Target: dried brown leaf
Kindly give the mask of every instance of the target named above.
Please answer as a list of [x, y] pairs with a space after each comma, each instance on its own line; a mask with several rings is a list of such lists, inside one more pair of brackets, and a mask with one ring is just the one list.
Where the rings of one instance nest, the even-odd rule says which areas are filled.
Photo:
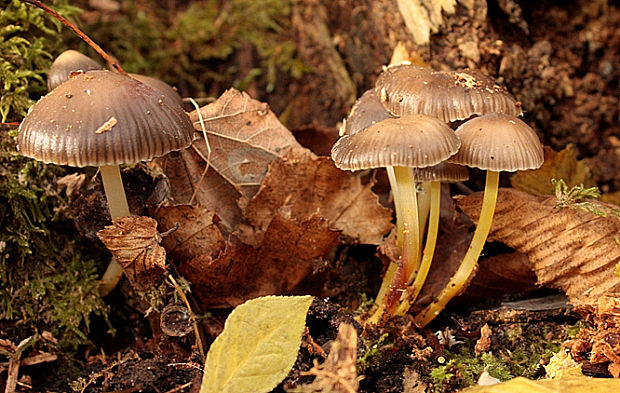
[[[530, 195], [514, 189], [501, 189], [498, 197], [495, 215], [489, 236], [489, 240], [499, 241], [528, 256], [540, 284], [562, 289], [568, 296], [572, 304], [576, 306], [595, 303], [600, 296], [620, 294], [620, 279], [614, 275], [615, 266], [620, 260], [620, 245], [617, 240], [620, 235], [620, 219], [612, 215], [604, 217], [574, 208], [555, 209], [556, 198]], [[482, 194], [478, 193], [456, 199], [458, 206], [475, 221], [478, 219], [482, 198]]]
[[[196, 202], [216, 211], [221, 218], [224, 225], [231, 229], [239, 223], [240, 216], [236, 201], [242, 196], [250, 199], [258, 190], [270, 162], [282, 156], [292, 149], [304, 150], [270, 110], [269, 105], [250, 98], [247, 94], [234, 89], [230, 89], [213, 103], [199, 109], [206, 129], [210, 152], [203, 138], [202, 129], [197, 111], [190, 112], [190, 117], [197, 131], [198, 138], [192, 143], [192, 148], [159, 160], [160, 165], [170, 179], [172, 199], [177, 203], [189, 203], [194, 194]], [[205, 159], [209, 159], [210, 167], [205, 173], [207, 163]]]
[[278, 211], [285, 210], [290, 216], [303, 221], [315, 213], [327, 219], [331, 228], [340, 230], [343, 234], [367, 244], [380, 244], [384, 236], [392, 227], [392, 212], [378, 204], [378, 198], [371, 190], [373, 183], [362, 185], [359, 176], [341, 171], [335, 167], [331, 159], [297, 152], [291, 152], [281, 160], [272, 163], [259, 192], [249, 201], [244, 209], [245, 217], [260, 233], [268, 226], [272, 218]]
[[[249, 299], [265, 295], [290, 293], [312, 270], [314, 260], [321, 257], [337, 243], [338, 233], [329, 229], [327, 221], [315, 214], [302, 222], [277, 214], [266, 229], [261, 243], [255, 247], [243, 243], [233, 235], [219, 254], [214, 256], [212, 252], [198, 255], [186, 256], [178, 255], [179, 270], [193, 285], [193, 292], [204, 307], [233, 307]], [[178, 248], [177, 252], [182, 252], [184, 248]]]
[[126, 275], [134, 288], [138, 290], [144, 290], [148, 289], [161, 278], [166, 271], [166, 251], [159, 245], [161, 238], [157, 230], [157, 223], [153, 218], [141, 216], [128, 216], [116, 220], [113, 224], [98, 232], [98, 236], [124, 270]]
[[544, 146], [544, 161], [542, 166], [538, 169], [518, 172], [511, 177], [511, 183], [514, 188], [533, 194], [548, 195], [553, 195], [555, 191], [555, 187], [551, 184], [551, 179], [563, 179], [569, 187], [580, 185], [588, 187], [594, 185], [589, 168], [583, 160], [577, 160], [577, 156], [573, 146], [569, 144], [564, 150], [557, 152], [548, 147]]

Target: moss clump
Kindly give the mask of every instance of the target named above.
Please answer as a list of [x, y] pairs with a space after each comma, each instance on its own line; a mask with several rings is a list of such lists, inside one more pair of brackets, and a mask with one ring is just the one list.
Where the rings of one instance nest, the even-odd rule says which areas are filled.
[[[221, 91], [214, 91], [213, 86], [227, 88], [233, 85], [241, 89], [251, 81], [259, 79], [266, 91], [273, 89], [278, 71], [294, 77], [299, 77], [305, 69], [301, 61], [296, 58], [295, 46], [287, 32], [290, 28], [291, 0], [232, 0], [224, 2], [213, 0], [203, 0], [184, 3], [178, 1], [174, 10], [148, 6], [139, 2], [123, 1], [121, 7], [122, 13], [107, 16], [93, 22], [85, 28], [94, 40], [105, 44], [105, 49], [118, 58], [127, 71], [144, 73], [158, 77], [180, 87], [185, 93], [196, 95], [217, 94]], [[235, 64], [239, 63], [235, 57], [240, 48], [249, 51], [250, 69], [240, 70]]]
[[62, 194], [57, 191], [55, 179], [66, 171], [58, 166], [48, 166], [20, 156], [15, 152], [15, 141], [5, 129], [0, 134], [0, 322], [2, 329], [17, 339], [29, 336], [35, 332], [48, 331], [58, 340], [59, 349], [73, 349], [87, 341], [88, 323], [91, 312], [106, 317], [107, 307], [99, 296], [97, 290], [98, 280], [96, 272], [97, 256], [75, 231], [72, 221], [66, 216], [67, 203]]
[[[541, 365], [546, 363], [561, 348], [562, 342], [570, 336], [575, 330], [575, 324], [566, 326], [541, 323], [536, 323], [531, 325], [515, 324], [501, 328], [494, 328], [493, 344], [491, 351], [475, 356], [473, 349], [476, 340], [465, 340], [463, 344], [454, 347], [454, 350], [447, 350], [442, 358], [443, 364], [431, 370], [430, 375], [434, 392], [439, 393], [461, 389], [476, 384], [478, 378], [486, 367], [490, 376], [505, 381], [520, 376], [532, 379], [539, 378], [544, 375]], [[552, 328], [557, 330], [552, 332]]]
[[[2, 91], [0, 98], [0, 122], [19, 121], [36, 99], [46, 92], [45, 80], [44, 76], [50, 66], [54, 56], [61, 50], [62, 44], [59, 34], [61, 27], [60, 23], [46, 14], [41, 10], [30, 5], [22, 3], [17, 0], [12, 0], [0, 13], [0, 84]], [[68, 19], [79, 14], [80, 9], [69, 5], [69, 0], [55, 0], [52, 5], [62, 15]]]

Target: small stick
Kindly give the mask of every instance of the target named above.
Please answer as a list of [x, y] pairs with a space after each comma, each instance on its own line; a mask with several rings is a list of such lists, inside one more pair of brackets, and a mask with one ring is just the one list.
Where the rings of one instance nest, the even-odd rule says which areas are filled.
[[128, 75], [121, 67], [120, 64], [109, 55], [97, 44], [76, 26], [65, 18], [49, 7], [38, 0], [20, 0], [21, 2], [30, 4], [42, 9], [49, 14], [76, 33], [79, 37], [98, 53], [110, 66], [123, 75]]

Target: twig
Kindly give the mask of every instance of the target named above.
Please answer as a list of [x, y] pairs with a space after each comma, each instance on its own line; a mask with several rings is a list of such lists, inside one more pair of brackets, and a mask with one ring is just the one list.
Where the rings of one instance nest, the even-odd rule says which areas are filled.
[[202, 340], [195, 315], [193, 315], [192, 309], [190, 304], [182, 289], [171, 274], [169, 274], [168, 278], [171, 282], [175, 288], [181, 298], [185, 304], [188, 310], [192, 316], [192, 322], [194, 332], [196, 337], [195, 337], [197, 348], [201, 357], [204, 363], [205, 358], [204, 349], [202, 344]]
[[65, 18], [49, 7], [38, 0], [20, 0], [21, 2], [30, 4], [42, 9], [73, 31], [85, 42], [99, 54], [110, 66], [123, 75], [128, 75], [121, 67], [120, 64], [109, 55], [97, 44], [76, 26]]

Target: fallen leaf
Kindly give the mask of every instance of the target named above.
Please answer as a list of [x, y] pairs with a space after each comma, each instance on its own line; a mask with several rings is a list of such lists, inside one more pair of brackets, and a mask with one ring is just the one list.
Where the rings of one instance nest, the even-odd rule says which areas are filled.
[[165, 263], [166, 255], [164, 248], [159, 245], [161, 238], [157, 230], [157, 222], [150, 217], [138, 216], [128, 216], [117, 219], [113, 224], [98, 232], [98, 236], [124, 270], [125, 274], [135, 289], [140, 290], [150, 289], [163, 275], [166, 271]]
[[[199, 108], [206, 131], [210, 153], [204, 140], [198, 111], [191, 112], [190, 117], [197, 131], [197, 138], [193, 143], [191, 148], [158, 160], [159, 164], [170, 179], [171, 195], [176, 204], [187, 204], [195, 195], [195, 201], [217, 212], [226, 228], [234, 228], [239, 222], [240, 216], [236, 201], [242, 196], [250, 199], [258, 190], [270, 162], [285, 155], [291, 149], [305, 150], [269, 109], [269, 105], [250, 98], [247, 94], [230, 88], [213, 103]], [[207, 170], [206, 158], [210, 162]]]
[[583, 160], [578, 160], [573, 145], [568, 145], [564, 150], [557, 152], [546, 146], [544, 148], [544, 161], [541, 167], [535, 170], [521, 171], [514, 174], [511, 178], [511, 183], [514, 188], [531, 194], [552, 195], [555, 193], [555, 188], [550, 180], [555, 179], [563, 179], [569, 188], [577, 185], [592, 186], [593, 182], [589, 168]]
[[[488, 240], [501, 242], [528, 256], [540, 284], [561, 289], [565, 292], [574, 306], [594, 304], [600, 296], [620, 294], [620, 279], [614, 275], [615, 266], [620, 260], [620, 245], [617, 240], [620, 233], [620, 220], [614, 214], [604, 217], [579, 209], [570, 207], [561, 209], [555, 208], [556, 197], [535, 196], [513, 189], [500, 189], [497, 202], [496, 210]], [[482, 200], [482, 193], [477, 193], [469, 196], [456, 198], [456, 203], [465, 213], [477, 222]]]
[[357, 355], [357, 333], [355, 329], [351, 324], [343, 323], [339, 325], [338, 335], [332, 345], [328, 356], [324, 363], [319, 365], [315, 364], [309, 371], [302, 373], [305, 375], [314, 375], [316, 377], [312, 383], [300, 386], [300, 391], [306, 393], [318, 393], [322, 392], [345, 393], [354, 393], [358, 391], [360, 378], [358, 378], [356, 367]]
[[230, 236], [221, 252], [215, 256], [211, 253], [183, 255], [183, 248], [176, 249], [180, 272], [192, 283], [194, 294], [204, 308], [233, 307], [248, 299], [271, 294], [288, 294], [308, 275], [312, 272], [314, 260], [324, 255], [337, 243], [338, 233], [329, 229], [327, 221], [316, 215], [300, 222], [280, 214], [274, 217], [264, 233], [261, 243], [254, 247], [243, 243], [235, 236]]
[[249, 201], [241, 204], [247, 204], [243, 211], [249, 222], [259, 231], [264, 231], [277, 211], [285, 208], [292, 217], [302, 221], [315, 213], [327, 219], [331, 228], [342, 231], [343, 234], [365, 244], [381, 244], [385, 235], [392, 227], [392, 212], [378, 204], [378, 198], [371, 190], [373, 182], [362, 185], [359, 176], [338, 170], [329, 158], [291, 152], [281, 160], [272, 163], [259, 192]]
[[608, 393], [614, 393], [620, 391], [620, 380], [616, 380], [599, 378], [593, 378], [582, 375], [580, 376], [573, 376], [556, 379], [549, 379], [534, 381], [522, 377], [518, 377], [506, 382], [500, 384], [489, 386], [479, 386], [462, 390], [463, 393], [580, 393], [585, 392]]
[[301, 343], [307, 312], [313, 300], [311, 296], [284, 297], [278, 296], [268, 296], [251, 300], [239, 306], [227, 318], [223, 331], [212, 344], [206, 359], [200, 393], [254, 393], [269, 392], [286, 377], [295, 362]]

